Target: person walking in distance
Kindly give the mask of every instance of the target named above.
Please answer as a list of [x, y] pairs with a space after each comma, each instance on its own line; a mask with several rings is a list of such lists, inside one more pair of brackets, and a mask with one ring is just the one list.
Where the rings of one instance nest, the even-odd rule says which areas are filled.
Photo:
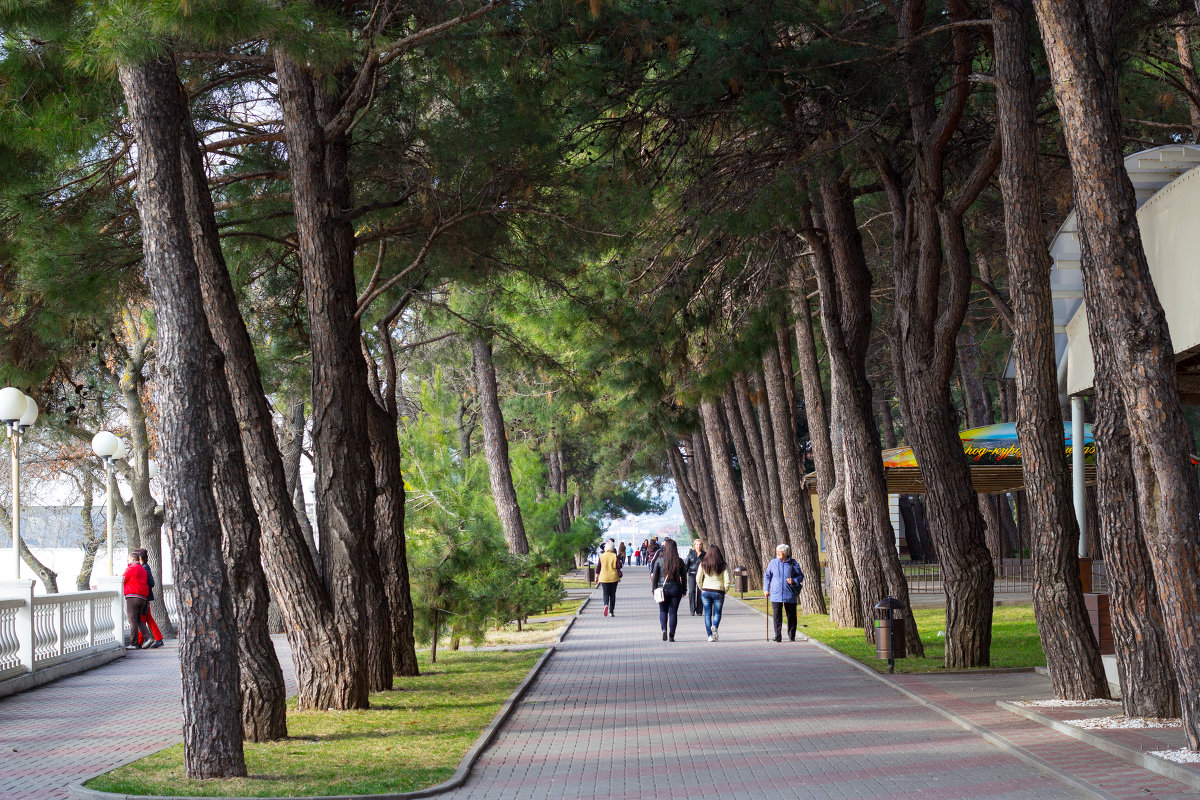
[[782, 625], [781, 610], [785, 612], [788, 620], [788, 634], [790, 642], [795, 640], [797, 626], [796, 607], [798, 594], [804, 577], [798, 562], [790, 557], [790, 546], [780, 543], [776, 549], [777, 557], [770, 562], [765, 572], [763, 581], [764, 593], [771, 601], [774, 623], [774, 641], [780, 642]]
[[144, 647], [155, 649], [164, 646], [163, 636], [152, 615], [150, 603], [154, 598], [155, 579], [149, 564], [148, 551], [145, 547], [137, 551], [139, 561], [147, 575], [148, 593], [143, 619], [153, 636], [153, 642], [148, 641], [138, 642]]
[[705, 554], [701, 539], [693, 539], [692, 546], [687, 555], [686, 562], [688, 577], [688, 602], [691, 615], [699, 615], [702, 611], [700, 593], [697, 583], [697, 570]]
[[655, 556], [651, 569], [652, 589], [658, 602], [660, 623], [663, 641], [675, 641], [679, 604], [686, 592], [686, 564], [679, 556], [677, 546], [673, 539], [666, 539]]
[[621, 571], [613, 543], [610, 541], [605, 544], [604, 552], [600, 556], [596, 579], [597, 584], [602, 587], [604, 602], [603, 616], [615, 615], [615, 600], [617, 585], [621, 578]]
[[127, 567], [123, 575], [123, 589], [130, 632], [130, 639], [126, 650], [137, 650], [140, 636], [148, 645], [153, 636], [143, 619], [148, 603], [149, 588], [147, 571], [141, 566], [138, 551], [129, 552]]
[[621, 569], [626, 565], [627, 559], [627, 551], [625, 542], [621, 542], [618, 547], [617, 554], [618, 568]]
[[732, 578], [720, 547], [714, 544], [710, 546], [700, 562], [694, 581], [700, 590], [705, 625], [709, 642], [716, 642], [719, 638], [718, 632], [725, 596], [732, 584]]

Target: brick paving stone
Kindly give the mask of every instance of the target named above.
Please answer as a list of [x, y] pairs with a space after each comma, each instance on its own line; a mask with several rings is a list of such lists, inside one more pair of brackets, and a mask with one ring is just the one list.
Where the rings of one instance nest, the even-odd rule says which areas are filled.
[[[112, 766], [181, 741], [181, 712], [179, 663], [174, 642], [170, 642], [158, 650], [129, 652], [125, 658], [87, 672], [65, 678], [0, 700], [0, 800], [54, 800], [67, 797], [66, 786]], [[295, 692], [290, 652], [285, 642], [278, 638], [276, 643], [290, 692]]]
[[[1078, 797], [1078, 789], [1032, 767], [810, 643], [766, 642], [763, 616], [741, 604], [727, 601], [719, 643], [707, 643], [700, 617], [682, 616], [675, 643], [662, 642], [645, 568], [630, 567], [618, 592], [617, 616], [604, 618], [594, 599], [463, 785], [446, 796], [484, 800], [627, 799], [715, 795], [761, 798], [945, 798], [1025, 798], [1043, 800]], [[0, 800], [49, 800], [66, 797], [66, 785], [110, 766], [179, 741], [179, 670], [173, 647], [145, 653], [0, 701]], [[953, 710], [1074, 777], [1091, 782], [1100, 796], [1175, 799], [1196, 795], [1179, 784], [1130, 765], [994, 706], [995, 679], [981, 676], [950, 680], [898, 675], [907, 689]], [[290, 653], [281, 640], [277, 644], [292, 691]]]

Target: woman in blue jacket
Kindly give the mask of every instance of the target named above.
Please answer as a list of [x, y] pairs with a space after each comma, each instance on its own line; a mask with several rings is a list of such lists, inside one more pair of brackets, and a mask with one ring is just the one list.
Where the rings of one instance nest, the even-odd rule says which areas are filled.
[[795, 641], [797, 626], [796, 605], [799, 591], [804, 577], [798, 562], [790, 557], [790, 546], [780, 543], [776, 549], [777, 558], [772, 560], [765, 571], [763, 580], [764, 594], [771, 602], [775, 632], [774, 641], [780, 642], [782, 624], [781, 609], [787, 614], [789, 641]]

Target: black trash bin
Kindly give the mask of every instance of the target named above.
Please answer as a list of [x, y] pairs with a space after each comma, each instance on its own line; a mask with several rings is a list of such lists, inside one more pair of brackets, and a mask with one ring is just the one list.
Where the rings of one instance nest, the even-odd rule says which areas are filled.
[[589, 564], [587, 567], [587, 579], [589, 584], [594, 583], [595, 581], [595, 567]]
[[894, 663], [896, 658], [906, 658], [905, 621], [900, 614], [905, 608], [904, 604], [890, 596], [874, 605], [874, 621], [877, 658], [886, 659], [889, 665], [889, 674], [894, 673]]
[[748, 588], [748, 571], [746, 567], [742, 566], [734, 567], [733, 574], [736, 576], [738, 589], [740, 595], [744, 600], [744, 595]]

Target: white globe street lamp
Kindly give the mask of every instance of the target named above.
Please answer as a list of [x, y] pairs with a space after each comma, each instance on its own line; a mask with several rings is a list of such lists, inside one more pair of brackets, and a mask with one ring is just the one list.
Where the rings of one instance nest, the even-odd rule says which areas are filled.
[[14, 579], [20, 579], [20, 492], [19, 467], [20, 447], [24, 431], [33, 425], [38, 416], [39, 410], [36, 402], [14, 387], [6, 387], [0, 390], [0, 420], [7, 428], [12, 447], [12, 465], [11, 469], [13, 485], [12, 500], [12, 538], [13, 542], [12, 573]]
[[124, 456], [124, 444], [110, 431], [101, 430], [92, 438], [92, 448], [94, 453], [104, 461], [106, 473], [106, 531], [108, 576], [114, 576], [113, 545], [112, 464], [113, 459], [117, 457], [119, 449]]

